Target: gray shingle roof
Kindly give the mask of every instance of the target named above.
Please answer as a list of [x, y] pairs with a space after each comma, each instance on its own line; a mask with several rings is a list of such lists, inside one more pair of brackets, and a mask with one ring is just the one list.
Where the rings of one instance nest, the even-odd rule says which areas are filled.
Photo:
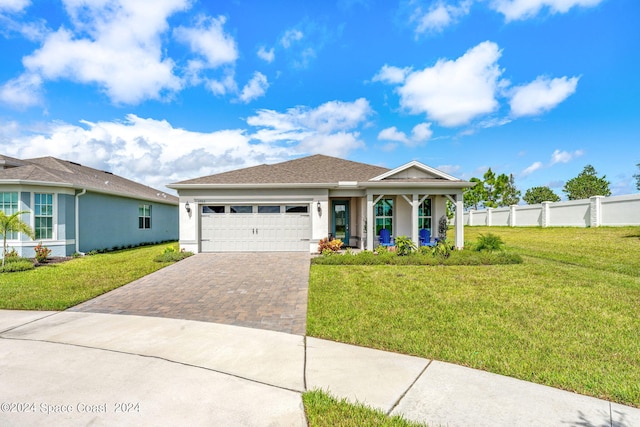
[[322, 155], [313, 155], [306, 157], [270, 165], [266, 164], [183, 181], [174, 184], [280, 184], [335, 183], [343, 181], [365, 182], [390, 170], [386, 168]]
[[69, 186], [74, 188], [113, 194], [134, 198], [138, 198], [173, 204], [177, 204], [178, 198], [174, 196], [111, 173], [80, 165], [80, 164], [51, 157], [45, 157], [21, 160], [6, 156], [0, 155], [0, 165], [6, 168], [0, 170], [0, 182], [7, 180], [12, 181], [16, 180], [34, 182], [51, 183]]

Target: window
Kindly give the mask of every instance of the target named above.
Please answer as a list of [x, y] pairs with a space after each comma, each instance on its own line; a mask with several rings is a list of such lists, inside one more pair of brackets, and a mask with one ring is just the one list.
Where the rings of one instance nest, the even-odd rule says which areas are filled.
[[261, 206], [258, 206], [258, 213], [261, 214], [279, 214], [281, 211], [281, 207], [277, 205], [265, 205]]
[[253, 212], [252, 207], [251, 205], [233, 205], [235, 206], [230, 206], [230, 213], [235, 214], [250, 214]]
[[[11, 215], [18, 212], [18, 192], [0, 192], [0, 211], [2, 211], [7, 215]], [[7, 239], [17, 239], [19, 234], [15, 232], [11, 232], [6, 235]]]
[[205, 205], [203, 206], [202, 207], [202, 213], [205, 214], [209, 214], [213, 213], [220, 214], [224, 214], [226, 208], [222, 205]]
[[376, 203], [374, 212], [375, 212], [376, 235], [379, 235], [381, 229], [385, 228], [385, 229], [389, 230], [390, 234], [393, 235], [393, 199], [381, 199]]
[[431, 230], [432, 226], [431, 200], [432, 199], [426, 199], [419, 207], [418, 219], [419, 225], [418, 223], [419, 229], [427, 229]]
[[34, 228], [36, 240], [47, 239], [53, 239], [53, 194], [41, 193], [34, 193], [34, 206], [35, 226]]
[[139, 207], [139, 229], [151, 229], [151, 205], [141, 204]]
[[308, 213], [308, 209], [309, 209], [308, 205], [293, 205], [289, 206], [289, 205], [285, 207], [285, 212], [288, 213]]

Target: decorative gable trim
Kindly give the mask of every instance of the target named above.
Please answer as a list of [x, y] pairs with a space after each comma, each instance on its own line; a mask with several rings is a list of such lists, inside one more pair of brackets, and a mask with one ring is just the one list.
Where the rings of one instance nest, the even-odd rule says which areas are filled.
[[381, 175], [374, 177], [369, 181], [380, 181], [398, 174], [404, 171], [408, 170], [412, 168], [416, 168], [434, 176], [438, 178], [444, 179], [450, 181], [459, 181], [458, 179], [441, 171], [428, 166], [415, 160], [389, 171]]

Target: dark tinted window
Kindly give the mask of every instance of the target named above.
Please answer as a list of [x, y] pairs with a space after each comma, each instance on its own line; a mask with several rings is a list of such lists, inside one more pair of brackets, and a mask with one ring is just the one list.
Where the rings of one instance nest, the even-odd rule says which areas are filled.
[[286, 206], [286, 213], [308, 213], [308, 205], [292, 205], [290, 206]]
[[225, 213], [224, 206], [214, 205], [205, 205], [203, 206], [202, 207], [202, 213], [214, 213], [221, 214]]
[[279, 205], [265, 205], [261, 206], [258, 206], [258, 213], [261, 214], [276, 214], [280, 213], [281, 210]]
[[230, 212], [233, 213], [237, 213], [241, 214], [252, 213], [252, 206], [250, 205], [236, 205], [234, 206], [230, 206]]

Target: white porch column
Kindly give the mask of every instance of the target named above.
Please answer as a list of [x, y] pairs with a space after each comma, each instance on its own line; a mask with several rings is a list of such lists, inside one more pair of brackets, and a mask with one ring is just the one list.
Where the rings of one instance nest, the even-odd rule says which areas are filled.
[[414, 193], [412, 196], [412, 240], [417, 247], [420, 243], [419, 234], [419, 220], [418, 222], [419, 216], [419, 206], [420, 202], [418, 194]]
[[366, 199], [366, 207], [367, 229], [367, 235], [366, 250], [372, 251], [374, 247], [375, 233], [374, 214], [373, 210], [374, 206], [373, 201], [373, 194], [367, 194]]
[[[462, 193], [456, 194], [455, 211], [455, 244], [456, 248], [460, 249], [464, 249], [464, 225], [463, 212], [464, 206]], [[470, 218], [471, 221], [471, 215]]]

